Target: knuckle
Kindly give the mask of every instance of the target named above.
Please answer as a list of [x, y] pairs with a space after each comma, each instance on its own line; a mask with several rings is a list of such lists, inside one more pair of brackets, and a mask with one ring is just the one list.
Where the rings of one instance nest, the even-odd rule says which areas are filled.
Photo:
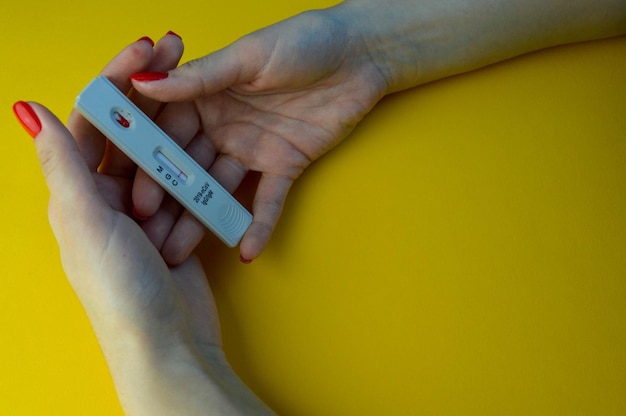
[[38, 155], [43, 174], [47, 181], [48, 180], [53, 179], [59, 169], [61, 163], [54, 150], [48, 148], [39, 149]]

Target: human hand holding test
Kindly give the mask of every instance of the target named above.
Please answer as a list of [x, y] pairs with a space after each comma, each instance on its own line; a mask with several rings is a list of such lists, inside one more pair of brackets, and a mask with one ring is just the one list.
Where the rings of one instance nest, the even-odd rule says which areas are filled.
[[[107, 362], [121, 403], [126, 413], [138, 415], [171, 414], [204, 414], [207, 408], [218, 409], [226, 414], [271, 414], [270, 410], [244, 385], [231, 368], [223, 353], [219, 319], [207, 277], [197, 256], [193, 255], [175, 267], [168, 266], [158, 249], [132, 216], [131, 191], [134, 165], [115, 147], [106, 144], [106, 139], [77, 113], [72, 113], [73, 127], [82, 134], [76, 137], [48, 110], [39, 104], [20, 101], [13, 106], [15, 114], [33, 138], [50, 194], [49, 213], [50, 223], [60, 248], [63, 268], [89, 319]], [[175, 58], [182, 50], [176, 37], [168, 35], [153, 48], [149, 42], [141, 40], [128, 46], [103, 69], [103, 74], [116, 81], [117, 88], [128, 88], [128, 76], [137, 69], [168, 64], [156, 52], [165, 48], [175, 53], [168, 57]], [[142, 101], [149, 108], [152, 102]]]
[[104, 76], [100, 76], [92, 80], [89, 84], [78, 96], [75, 105], [76, 109], [114, 143], [121, 150], [135, 162], [142, 171], [147, 173], [201, 222], [210, 229], [226, 244], [231, 247], [236, 246], [253, 219], [250, 213], [185, 152]]
[[[606, 0], [596, 2], [572, 1], [471, 1], [395, 0], [388, 3], [364, 0], [345, 2], [334, 8], [302, 14], [247, 36], [224, 49], [175, 69], [182, 54], [181, 38], [169, 33], [155, 46], [144, 40], [129, 45], [102, 72], [108, 78], [230, 192], [234, 191], [248, 171], [262, 172], [253, 207], [254, 221], [240, 244], [241, 257], [247, 261], [257, 256], [269, 240], [291, 184], [309, 164], [342, 140], [383, 95], [541, 48], [626, 33], [625, 3]], [[166, 195], [163, 189], [76, 111], [71, 114], [67, 129], [41, 105], [18, 102], [13, 110], [33, 138], [50, 191], [50, 221], [61, 250], [64, 270], [88, 315], [108, 363], [125, 411], [135, 414], [154, 414], [169, 410], [174, 414], [205, 414], [208, 408], [222, 414], [265, 414], [270, 412], [238, 379], [223, 356], [214, 302], [200, 263], [191, 253], [204, 234], [204, 227]]]

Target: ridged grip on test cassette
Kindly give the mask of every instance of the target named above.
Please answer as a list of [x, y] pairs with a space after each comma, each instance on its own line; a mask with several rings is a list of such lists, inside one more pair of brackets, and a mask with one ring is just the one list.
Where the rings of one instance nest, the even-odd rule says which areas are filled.
[[249, 218], [240, 210], [236, 207], [230, 204], [223, 205], [220, 209], [219, 223], [222, 227], [222, 230], [227, 234], [234, 236], [239, 236], [246, 230], [250, 222]]

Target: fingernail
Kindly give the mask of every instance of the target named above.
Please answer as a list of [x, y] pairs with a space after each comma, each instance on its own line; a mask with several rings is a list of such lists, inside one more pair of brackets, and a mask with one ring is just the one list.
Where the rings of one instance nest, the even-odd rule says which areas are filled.
[[182, 40], [182, 37], [176, 33], [172, 31], [168, 31], [166, 35], [172, 35], [177, 37]]
[[249, 260], [240, 255], [240, 261], [245, 264], [249, 264], [253, 261], [251, 260]]
[[28, 103], [21, 101], [17, 101], [13, 106], [13, 110], [15, 115], [22, 126], [33, 139], [38, 135], [42, 128], [41, 122], [36, 114], [32, 108]]
[[143, 82], [150, 81], [154, 81], [166, 79], [169, 75], [168, 73], [156, 72], [140, 72], [142, 73], [137, 73], [130, 76], [130, 79], [136, 81]]
[[153, 48], [155, 45], [154, 41], [149, 37], [147, 36], [145, 36], [138, 39], [138, 43], [140, 41], [145, 41], [149, 43]]
[[134, 218], [139, 221], [144, 221], [148, 219], [150, 217], [146, 217], [138, 214], [138, 211], [137, 211], [135, 206], [133, 206], [132, 211], [133, 218]]

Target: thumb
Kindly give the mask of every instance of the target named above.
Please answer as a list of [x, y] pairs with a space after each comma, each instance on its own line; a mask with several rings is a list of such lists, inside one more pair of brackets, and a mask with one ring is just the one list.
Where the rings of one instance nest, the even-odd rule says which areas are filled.
[[190, 101], [203, 96], [207, 96], [237, 85], [252, 83], [262, 71], [271, 53], [266, 44], [251, 36], [247, 36], [223, 49], [184, 64], [166, 73], [145, 72], [135, 74], [130, 76], [134, 87], [140, 94], [162, 102], [173, 102]]
[[27, 132], [33, 137], [37, 153], [46, 182], [50, 192], [50, 203], [51, 223], [56, 234], [59, 224], [75, 224], [78, 228], [97, 219], [93, 217], [100, 211], [100, 207], [104, 206], [93, 177], [88, 169], [72, 135], [58, 118], [47, 109], [39, 104], [20, 101], [13, 105], [14, 113]]

